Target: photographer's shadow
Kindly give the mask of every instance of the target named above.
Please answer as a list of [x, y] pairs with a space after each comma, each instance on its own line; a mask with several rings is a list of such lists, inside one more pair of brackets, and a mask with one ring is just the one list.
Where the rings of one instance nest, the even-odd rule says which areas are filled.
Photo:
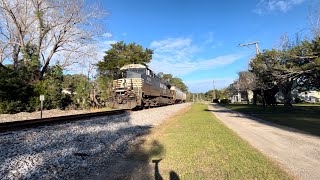
[[[159, 164], [162, 159], [157, 159], [159, 160], [152, 160], [152, 163], [155, 163], [154, 174], [155, 180], [163, 180], [163, 178], [160, 173], [159, 168]], [[177, 173], [173, 171], [170, 171], [169, 175], [169, 179], [172, 180], [180, 180], [180, 179]]]

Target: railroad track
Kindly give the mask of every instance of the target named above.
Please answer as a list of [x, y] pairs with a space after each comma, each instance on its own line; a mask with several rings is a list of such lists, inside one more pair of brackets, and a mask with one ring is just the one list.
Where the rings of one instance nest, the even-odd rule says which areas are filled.
[[109, 111], [95, 112], [82, 114], [70, 115], [53, 117], [38, 119], [23, 120], [17, 121], [8, 122], [0, 123], [0, 133], [11, 131], [15, 131], [25, 129], [37, 127], [41, 126], [45, 126], [62, 123], [71, 122], [87, 119], [89, 119], [95, 117], [108, 116], [112, 115], [123, 114], [127, 112], [126, 110], [112, 110], [114, 111]]

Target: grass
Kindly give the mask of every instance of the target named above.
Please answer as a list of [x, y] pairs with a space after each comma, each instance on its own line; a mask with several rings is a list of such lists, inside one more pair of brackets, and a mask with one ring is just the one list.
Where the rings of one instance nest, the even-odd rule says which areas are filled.
[[105, 107], [101, 108], [95, 108], [89, 109], [93, 112], [97, 112], [106, 111], [111, 111], [115, 109], [113, 109], [108, 107]]
[[320, 136], [320, 105], [312, 104], [295, 104], [293, 109], [288, 110], [284, 107], [280, 105], [274, 108], [270, 107], [264, 109], [262, 106], [258, 106], [243, 104], [227, 104], [222, 106], [230, 109], [248, 114], [277, 124], [285, 126], [290, 127], [315, 135]]
[[226, 127], [210, 112], [206, 110], [208, 105], [200, 104], [194, 104], [190, 110], [177, 117], [172, 119], [157, 127], [146, 137], [143, 146], [144, 152], [148, 152], [149, 156], [149, 163], [152, 160], [163, 159], [158, 163], [160, 174], [164, 179], [171, 179], [172, 174], [178, 175], [180, 179], [290, 179], [291, 177], [283, 171], [272, 161], [263, 155], [239, 137], [232, 131]]
[[294, 104], [294, 106], [320, 106], [320, 103], [300, 103], [298, 104]]

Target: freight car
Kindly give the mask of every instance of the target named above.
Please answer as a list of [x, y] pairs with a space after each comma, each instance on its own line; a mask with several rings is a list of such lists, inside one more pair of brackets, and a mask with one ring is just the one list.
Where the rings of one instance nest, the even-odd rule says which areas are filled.
[[129, 109], [151, 107], [186, 102], [186, 94], [177, 88], [162, 80], [148, 68], [146, 66], [139, 64], [130, 64], [126, 65], [120, 69], [120, 78], [113, 81], [113, 90], [109, 99], [108, 100], [108, 106], [112, 108], [123, 109]]

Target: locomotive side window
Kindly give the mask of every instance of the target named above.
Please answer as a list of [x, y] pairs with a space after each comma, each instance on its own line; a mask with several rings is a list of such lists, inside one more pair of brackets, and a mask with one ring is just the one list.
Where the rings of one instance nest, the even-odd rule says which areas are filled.
[[148, 69], [146, 69], [146, 75], [150, 76], [150, 70]]
[[121, 78], [125, 78], [126, 76], [126, 71], [122, 71], [120, 76]]

